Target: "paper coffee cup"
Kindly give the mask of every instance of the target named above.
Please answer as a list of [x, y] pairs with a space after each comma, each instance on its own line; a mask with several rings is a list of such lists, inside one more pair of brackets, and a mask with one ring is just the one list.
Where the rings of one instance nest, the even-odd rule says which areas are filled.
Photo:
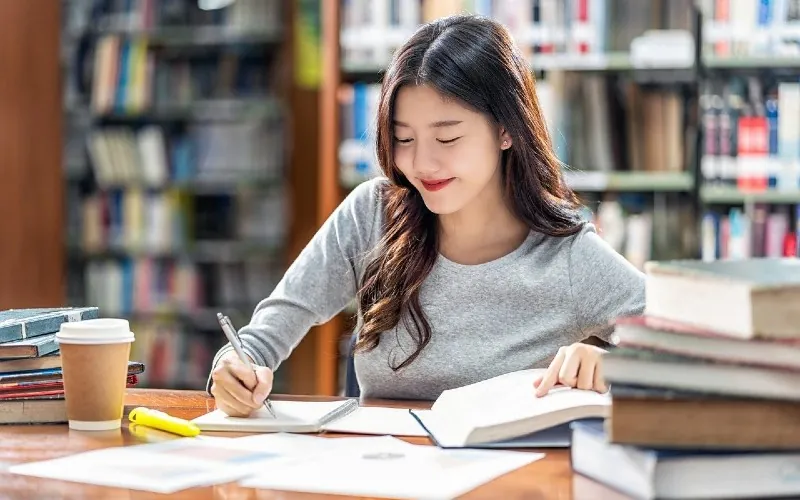
[[122, 319], [100, 318], [62, 324], [55, 338], [60, 347], [68, 422], [71, 429], [100, 431], [120, 428], [122, 417], [131, 343], [135, 340], [127, 320]]

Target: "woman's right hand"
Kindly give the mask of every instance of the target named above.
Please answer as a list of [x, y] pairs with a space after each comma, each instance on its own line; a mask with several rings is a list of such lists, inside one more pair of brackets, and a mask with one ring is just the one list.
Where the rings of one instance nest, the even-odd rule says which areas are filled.
[[253, 367], [243, 364], [234, 351], [230, 351], [223, 355], [219, 360], [211, 375], [212, 381], [210, 392], [215, 397], [217, 407], [229, 416], [240, 417], [249, 416], [252, 412], [261, 407], [272, 389], [273, 379], [273, 372], [268, 367]]

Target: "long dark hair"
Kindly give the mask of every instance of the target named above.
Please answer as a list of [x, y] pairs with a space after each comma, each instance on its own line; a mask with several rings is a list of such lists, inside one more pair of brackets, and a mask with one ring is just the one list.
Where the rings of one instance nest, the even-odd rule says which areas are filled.
[[440, 19], [422, 26], [395, 54], [383, 80], [378, 111], [376, 143], [379, 163], [384, 174], [391, 181], [384, 186], [384, 232], [376, 255], [367, 266], [358, 296], [363, 322], [356, 346], [356, 352], [373, 350], [379, 343], [381, 333], [395, 328], [402, 318], [406, 328], [414, 338], [416, 350], [401, 363], [391, 367], [396, 370], [408, 365], [417, 357], [430, 340], [431, 328], [421, 307], [419, 296], [421, 286], [433, 267], [438, 255], [438, 234], [436, 216], [427, 209], [420, 194], [393, 163], [393, 123], [395, 95], [402, 85], [427, 85], [473, 109], [505, 128], [512, 140], [512, 147], [504, 151], [501, 160], [501, 176], [505, 197], [516, 216], [533, 230], [551, 236], [566, 236], [579, 232], [581, 225], [580, 206], [574, 194], [563, 182], [560, 165], [554, 154], [535, 91], [534, 78], [527, 63], [502, 24], [479, 16], [460, 15]]

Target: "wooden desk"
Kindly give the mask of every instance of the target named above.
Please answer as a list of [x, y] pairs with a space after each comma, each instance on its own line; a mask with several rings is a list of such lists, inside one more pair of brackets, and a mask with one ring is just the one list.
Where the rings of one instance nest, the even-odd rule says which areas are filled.
[[[146, 442], [127, 431], [127, 414], [134, 406], [145, 406], [165, 411], [175, 416], [190, 419], [215, 409], [215, 401], [203, 392], [129, 389], [122, 429], [108, 432], [71, 432], [66, 425], [0, 426], [0, 471], [15, 463], [44, 460], [104, 447], [137, 444]], [[0, 472], [0, 498], [24, 498], [61, 499], [65, 498], [141, 500], [155, 498], [241, 500], [291, 499], [320, 498], [325, 496], [286, 492], [248, 489], [231, 484], [185, 490], [170, 496], [138, 491], [133, 491], [21, 476]], [[546, 457], [470, 492], [465, 498], [474, 499], [485, 498], [524, 499], [618, 498], [614, 493], [579, 476], [575, 476], [575, 491], [573, 495], [573, 480], [567, 450], [546, 450]], [[408, 403], [399, 404], [392, 401], [363, 401], [364, 405], [397, 406], [408, 407]], [[277, 396], [273, 399], [318, 400], [332, 400], [338, 398]], [[407, 438], [410, 443], [429, 444], [428, 438]], [[228, 433], [205, 433], [210, 435], [237, 436], [242, 434]], [[426, 407], [424, 403], [412, 407]], [[337, 499], [346, 498], [341, 496], [330, 496]]]

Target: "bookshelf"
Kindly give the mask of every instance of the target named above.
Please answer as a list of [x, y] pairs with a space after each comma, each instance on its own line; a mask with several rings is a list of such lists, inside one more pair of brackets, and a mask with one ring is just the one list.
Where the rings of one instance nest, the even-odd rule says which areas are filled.
[[696, 2], [703, 18], [701, 51], [699, 61], [701, 68], [701, 149], [699, 158], [700, 200], [702, 206], [701, 239], [701, 257], [707, 259], [800, 255], [800, 137], [797, 132], [800, 121], [800, 52], [798, 42], [800, 31], [800, 3], [771, 1], [751, 2], [732, 0], [721, 5], [704, 0]]
[[[148, 365], [140, 384], [147, 387], [204, 388], [213, 355], [224, 342], [215, 317], [219, 310], [229, 315], [237, 327], [246, 324], [256, 304], [271, 292], [285, 269], [293, 235], [288, 124], [291, 113], [287, 88], [287, 53], [291, 11], [280, 0], [238, 0], [228, 8], [203, 12], [194, 0], [118, 2], [87, 0], [64, 0], [61, 32], [66, 131], [64, 173], [68, 224], [65, 245], [68, 303], [98, 305], [104, 315], [129, 318], [138, 338], [131, 356]], [[275, 391], [292, 392], [289, 362], [276, 373]]]

